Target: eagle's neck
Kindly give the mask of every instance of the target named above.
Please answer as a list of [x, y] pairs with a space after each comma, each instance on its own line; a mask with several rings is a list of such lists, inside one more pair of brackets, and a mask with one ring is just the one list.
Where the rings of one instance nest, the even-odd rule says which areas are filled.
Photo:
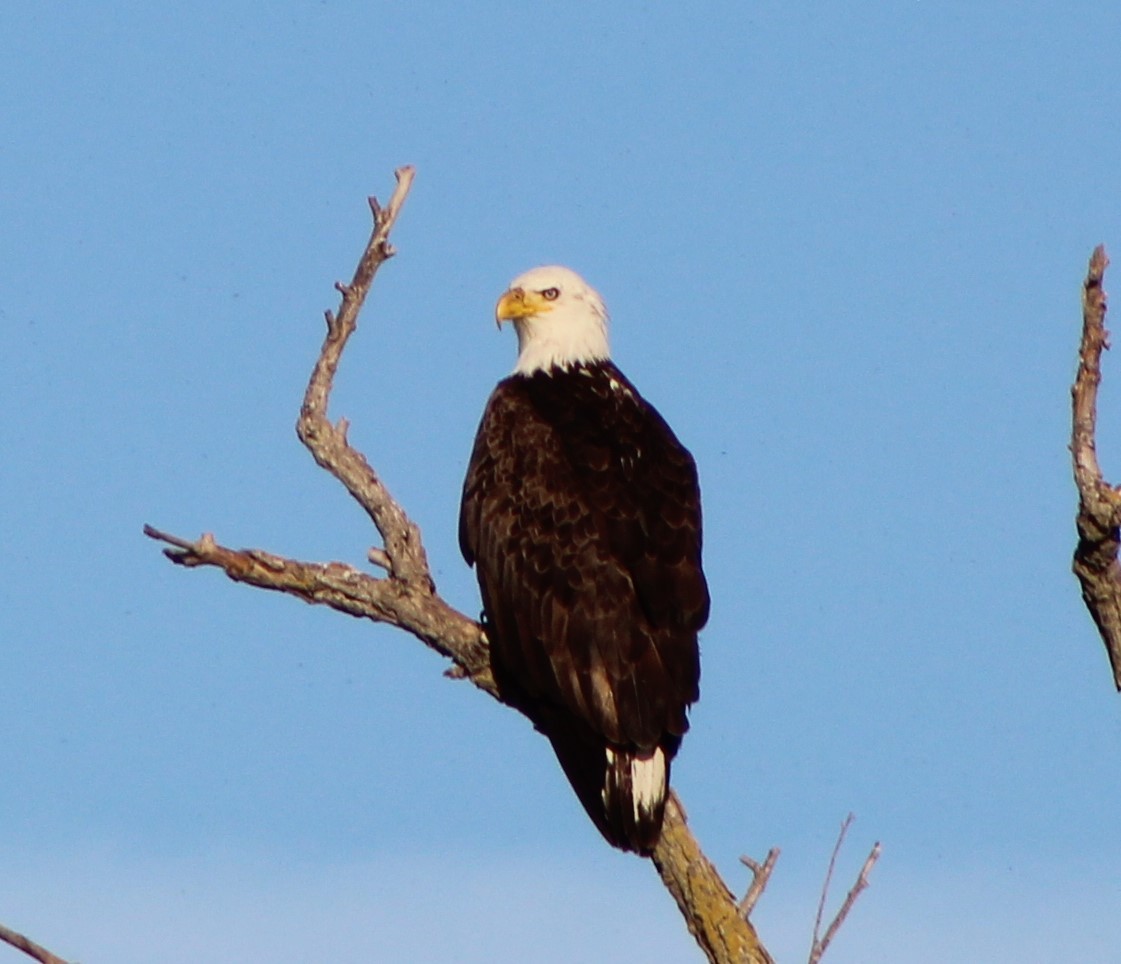
[[563, 370], [607, 361], [610, 357], [606, 318], [600, 314], [588, 312], [572, 313], [557, 311], [545, 315], [518, 320], [515, 325], [520, 353], [513, 373], [526, 375], [558, 369]]

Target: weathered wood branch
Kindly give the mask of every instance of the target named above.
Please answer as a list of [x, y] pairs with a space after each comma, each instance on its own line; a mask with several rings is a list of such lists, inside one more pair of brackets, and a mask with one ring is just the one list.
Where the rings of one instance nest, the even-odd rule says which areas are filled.
[[1121, 565], [1117, 560], [1121, 541], [1121, 492], [1105, 481], [1096, 454], [1096, 424], [1098, 388], [1101, 380], [1101, 354], [1109, 345], [1105, 323], [1107, 300], [1103, 285], [1104, 272], [1109, 263], [1103, 247], [1099, 245], [1092, 254], [1082, 296], [1083, 321], [1078, 370], [1072, 390], [1072, 436], [1071, 447], [1074, 475], [1080, 498], [1076, 523], [1079, 539], [1074, 555], [1072, 567], [1081, 584], [1082, 597], [1099, 631], [1109, 656], [1115, 687], [1121, 692]]
[[45, 948], [21, 934], [0, 924], [0, 941], [5, 943], [21, 951], [42, 964], [68, 964], [65, 960], [56, 956]]
[[[255, 549], [234, 550], [218, 544], [210, 534], [189, 541], [146, 525], [145, 534], [170, 545], [164, 552], [172, 562], [186, 567], [215, 566], [233, 580], [284, 593], [408, 631], [454, 663], [449, 675], [467, 678], [489, 695], [500, 698], [490, 670], [488, 643], [480, 625], [448, 605], [436, 591], [418, 528], [394, 499], [363, 455], [348, 444], [345, 419], [333, 426], [327, 417], [328, 401], [341, 356], [378, 268], [394, 253], [388, 238], [412, 182], [413, 169], [402, 167], [392, 199], [384, 209], [371, 199], [374, 229], [351, 282], [337, 285], [343, 299], [337, 314], [327, 313], [327, 334], [306, 391], [297, 426], [298, 435], [318, 463], [338, 479], [372, 519], [382, 538], [384, 547], [371, 549], [370, 560], [388, 573], [379, 578], [339, 562], [307, 563]], [[774, 964], [730, 891], [689, 830], [677, 795], [670, 795], [661, 839], [651, 858], [702, 950], [713, 964]]]

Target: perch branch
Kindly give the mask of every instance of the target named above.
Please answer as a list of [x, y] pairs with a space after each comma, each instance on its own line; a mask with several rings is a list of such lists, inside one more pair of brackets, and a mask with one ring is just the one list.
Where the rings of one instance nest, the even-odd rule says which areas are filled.
[[780, 854], [779, 848], [771, 848], [762, 865], [749, 856], [741, 856], [740, 861], [753, 873], [752, 881], [739, 905], [739, 912], [745, 919], [749, 918], [756, 904], [763, 893], [769, 881]]
[[1104, 480], [1096, 452], [1096, 412], [1098, 388], [1101, 380], [1101, 354], [1109, 345], [1105, 323], [1107, 300], [1102, 284], [1105, 270], [1109, 263], [1103, 247], [1099, 245], [1092, 253], [1082, 295], [1083, 321], [1078, 370], [1072, 390], [1072, 451], [1074, 475], [1080, 498], [1076, 523], [1079, 539], [1074, 555], [1072, 568], [1080, 582], [1083, 599], [1099, 631], [1109, 656], [1115, 687], [1121, 692], [1121, 566], [1118, 561], [1119, 529], [1121, 522], [1121, 493]]
[[46, 949], [23, 935], [0, 924], [0, 940], [19, 950], [43, 964], [68, 964], [65, 960], [56, 956]]
[[823, 937], [819, 936], [823, 913], [837, 857], [854, 818], [850, 812], [842, 824], [829, 863], [815, 920], [812, 944], [808, 964], [817, 964], [822, 957], [847, 917], [860, 893], [868, 887], [868, 878], [872, 868], [880, 857], [881, 846], [877, 841], [873, 846], [857, 878]]
[[[144, 534], [169, 546], [163, 552], [173, 563], [186, 567], [214, 566], [236, 581], [279, 592], [406, 630], [454, 663], [447, 675], [467, 678], [494, 698], [501, 699], [490, 671], [488, 643], [480, 625], [448, 605], [436, 592], [418, 529], [391, 495], [362, 454], [347, 443], [345, 419], [333, 426], [327, 417], [328, 401], [341, 356], [378, 268], [393, 254], [388, 238], [414, 177], [412, 167], [397, 171], [398, 186], [385, 209], [370, 199], [375, 226], [350, 284], [336, 285], [343, 299], [337, 314], [326, 312], [327, 334], [307, 387], [296, 430], [318, 464], [335, 476], [372, 519], [385, 544], [371, 550], [368, 559], [388, 574], [381, 579], [339, 562], [307, 563], [255, 549], [233, 549], [220, 545], [209, 533], [190, 541], [145, 525]], [[651, 859], [677, 903], [692, 934], [713, 964], [774, 964], [732, 895], [689, 831], [680, 801], [672, 793], [667, 805], [662, 837]]]
[[688, 828], [684, 810], [675, 792], [671, 791], [666, 807], [661, 836], [651, 858], [664, 884], [676, 901], [690, 931], [710, 961], [716, 964], [773, 964], [773, 960], [759, 940], [753, 927], [741, 913], [735, 898], [713, 865], [704, 854]]

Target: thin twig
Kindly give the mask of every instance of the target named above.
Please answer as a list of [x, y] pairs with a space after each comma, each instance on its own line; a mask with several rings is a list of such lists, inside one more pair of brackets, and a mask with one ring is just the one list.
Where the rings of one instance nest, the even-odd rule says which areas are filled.
[[849, 891], [842, 905], [827, 929], [824, 937], [820, 937], [820, 929], [824, 908], [837, 858], [848, 830], [854, 820], [853, 814], [849, 813], [843, 822], [830, 859], [816, 915], [811, 949], [807, 964], [817, 964], [834, 938], [847, 917], [860, 893], [868, 887], [868, 877], [872, 868], [880, 857], [881, 845], [877, 841], [873, 846], [854, 885]]
[[780, 848], [774, 847], [769, 850], [764, 862], [760, 864], [752, 858], [745, 855], [740, 857], [740, 861], [753, 873], [752, 881], [739, 905], [739, 910], [742, 917], [749, 918], [756, 904], [766, 888], [780, 853]]
[[43, 964], [68, 964], [65, 960], [57, 956], [25, 936], [0, 924], [0, 940], [21, 951]]
[[1083, 319], [1078, 371], [1072, 390], [1072, 452], [1074, 475], [1080, 498], [1076, 524], [1079, 536], [1072, 567], [1080, 582], [1083, 599], [1098, 628], [1110, 660], [1115, 687], [1121, 692], [1121, 566], [1118, 561], [1118, 550], [1121, 543], [1121, 493], [1105, 481], [1096, 454], [1096, 413], [1098, 389], [1101, 379], [1101, 354], [1109, 345], [1105, 323], [1107, 300], [1103, 286], [1104, 272], [1109, 263], [1103, 247], [1099, 245], [1092, 253], [1082, 295]]
[[[824, 906], [827, 898], [836, 861], [838, 855], [848, 830], [854, 819], [854, 815], [850, 812], [843, 821], [830, 858], [816, 914], [813, 935], [813, 949], [818, 948], [820, 941], [820, 929], [824, 911]], [[811, 952], [810, 962], [813, 964], [816, 959]]]

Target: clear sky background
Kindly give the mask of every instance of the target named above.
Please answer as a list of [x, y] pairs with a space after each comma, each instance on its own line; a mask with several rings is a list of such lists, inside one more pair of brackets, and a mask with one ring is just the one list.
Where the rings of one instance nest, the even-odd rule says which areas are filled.
[[[389, 196], [395, 166], [415, 163], [419, 176], [394, 238], [401, 254], [383, 270], [339, 375], [333, 409], [422, 529], [442, 594], [473, 614], [478, 592], [454, 542], [460, 483], [483, 402], [514, 360], [513, 334], [494, 332], [493, 303], [510, 278], [536, 263], [561, 261], [584, 273], [609, 303], [616, 360], [674, 426], [701, 466], [713, 616], [703, 635], [702, 697], [673, 774], [697, 837], [734, 886], [747, 882], [737, 856], [784, 850], [755, 922], [780, 963], [805, 960], [820, 881], [841, 819], [858, 815], [837, 876], [842, 893], [876, 838], [885, 855], [827, 960], [833, 963], [1115, 961], [1121, 937], [1121, 699], [1069, 568], [1075, 500], [1066, 451], [1082, 277], [1096, 242], [1121, 250], [1120, 14], [1113, 7], [1062, 2], [562, 3], [195, 2], [7, 4], [0, 14], [0, 495], [0, 747], [0, 919], [84, 964], [201, 961], [684, 961], [701, 957], [648, 863], [607, 849], [578, 806], [544, 741], [518, 716], [441, 674], [443, 662], [407, 635], [167, 564], [142, 524], [310, 559], [361, 562], [376, 537], [361, 512], [296, 442], [292, 425], [338, 278], [349, 277], [369, 230], [366, 195]], [[1108, 356], [1100, 441], [1107, 475], [1121, 481], [1121, 368]]]

